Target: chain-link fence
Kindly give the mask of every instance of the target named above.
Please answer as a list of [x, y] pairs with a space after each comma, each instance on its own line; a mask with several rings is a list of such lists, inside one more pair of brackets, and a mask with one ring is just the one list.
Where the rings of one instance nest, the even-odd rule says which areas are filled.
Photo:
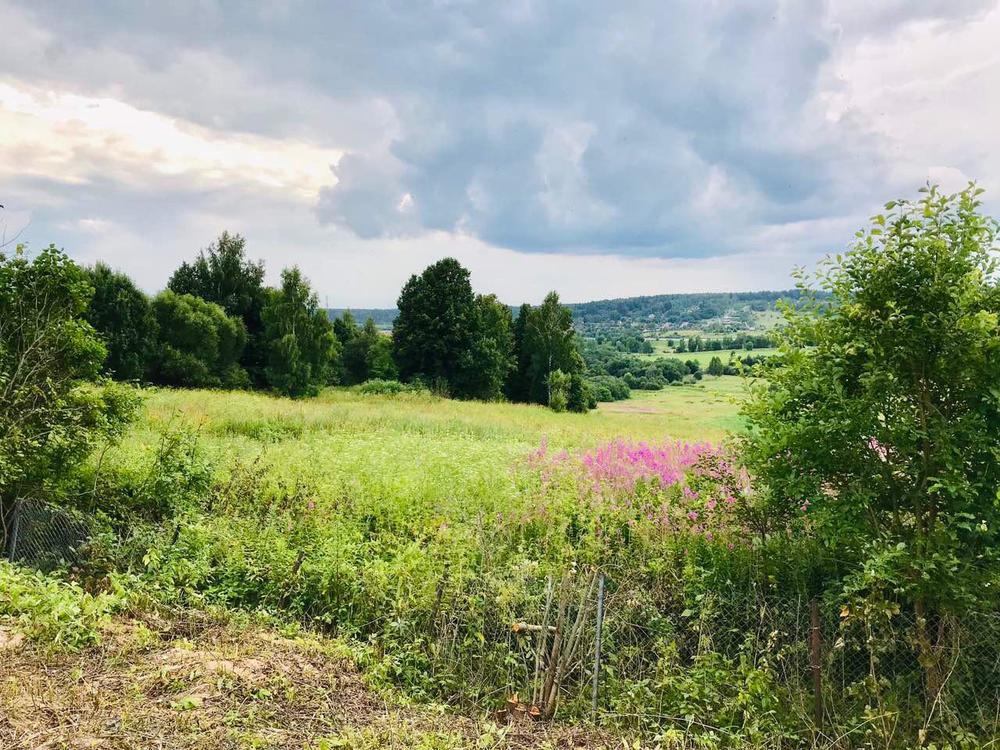
[[3, 549], [6, 559], [45, 570], [51, 570], [66, 564], [72, 564], [81, 560], [91, 533], [90, 525], [83, 516], [70, 510], [39, 501], [27, 500], [17, 500], [5, 515], [3, 526]]
[[[466, 690], [480, 678], [482, 704], [496, 706], [504, 692], [508, 713], [541, 719], [553, 716], [592, 717], [600, 723], [670, 738], [710, 735], [720, 746], [752, 738], [762, 747], [910, 747], [937, 741], [975, 748], [1000, 736], [1000, 615], [973, 613], [960, 617], [914, 611], [892, 603], [860, 612], [821, 596], [796, 598], [763, 591], [704, 594], [690, 601], [652, 602], [645, 591], [596, 573], [580, 571], [538, 582], [539, 597], [509, 622], [465, 622], [447, 612], [447, 595], [431, 631], [433, 659], [445, 672], [463, 646], [472, 632], [507, 646], [509, 659], [496, 658], [463, 675]], [[496, 671], [503, 671], [507, 684], [499, 690]]]

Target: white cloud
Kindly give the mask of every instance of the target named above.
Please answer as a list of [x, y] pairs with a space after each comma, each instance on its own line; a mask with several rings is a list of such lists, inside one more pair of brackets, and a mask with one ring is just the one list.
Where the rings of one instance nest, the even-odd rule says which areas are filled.
[[289, 140], [216, 132], [106, 97], [92, 97], [46, 89], [8, 80], [0, 82], [0, 171], [12, 175], [35, 175], [51, 177], [76, 185], [87, 181], [97, 173], [131, 183], [140, 183], [152, 174], [186, 178], [197, 188], [252, 182], [264, 189], [291, 192], [305, 201], [315, 200], [321, 188], [334, 182], [328, 164], [340, 158], [340, 152]]

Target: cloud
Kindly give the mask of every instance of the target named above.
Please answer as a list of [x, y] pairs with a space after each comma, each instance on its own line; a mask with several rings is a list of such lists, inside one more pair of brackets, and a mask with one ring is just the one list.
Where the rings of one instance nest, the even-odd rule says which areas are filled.
[[996, 3], [977, 0], [835, 1], [760, 0], [730, 3], [564, 0], [487, 3], [456, 0], [393, 2], [278, 0], [253, 7], [203, 0], [138, 5], [124, 0], [81, 6], [69, 14], [58, 0], [0, 1], [6, 36], [0, 51], [0, 195], [10, 216], [30, 216], [33, 242], [57, 240], [85, 260], [109, 254], [151, 288], [162, 285], [170, 269], [225, 228], [243, 232], [274, 267], [297, 261], [338, 304], [390, 303], [400, 279], [444, 253], [456, 254], [516, 299], [517, 282], [530, 299], [541, 286], [559, 286], [569, 299], [685, 289], [785, 285], [789, 268], [841, 247], [879, 204], [933, 178], [952, 186], [971, 176], [996, 189], [1000, 167], [1000, 64], [995, 48], [1000, 26]]

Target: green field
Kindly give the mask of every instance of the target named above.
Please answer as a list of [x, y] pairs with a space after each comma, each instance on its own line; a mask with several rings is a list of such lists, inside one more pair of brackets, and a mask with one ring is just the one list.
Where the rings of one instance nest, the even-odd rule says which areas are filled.
[[778, 353], [778, 348], [763, 348], [746, 351], [741, 349], [731, 350], [707, 351], [675, 353], [670, 348], [666, 340], [653, 340], [652, 344], [655, 351], [651, 354], [642, 354], [634, 355], [641, 358], [650, 359], [660, 357], [672, 357], [684, 360], [695, 360], [704, 368], [708, 365], [712, 358], [716, 356], [720, 357], [724, 364], [728, 362], [732, 354], [739, 356], [749, 355], [758, 356], [769, 356]]

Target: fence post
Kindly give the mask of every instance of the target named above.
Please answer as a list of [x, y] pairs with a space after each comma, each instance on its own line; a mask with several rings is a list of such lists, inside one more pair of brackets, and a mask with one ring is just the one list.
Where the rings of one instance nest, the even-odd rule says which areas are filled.
[[809, 602], [810, 616], [810, 665], [812, 676], [814, 704], [813, 708], [814, 720], [817, 730], [821, 729], [823, 721], [822, 675], [821, 656], [822, 643], [821, 638], [821, 623], [818, 599], [814, 596]]
[[592, 682], [592, 704], [593, 720], [597, 722], [598, 708], [599, 684], [601, 661], [602, 629], [603, 628], [604, 610], [605, 577], [603, 572], [600, 572], [598, 582], [597, 606], [595, 630], [595, 647], [594, 666]]
[[23, 500], [17, 499], [14, 504], [12, 514], [11, 531], [7, 546], [7, 559], [12, 562], [15, 560], [19, 530], [22, 505]]

